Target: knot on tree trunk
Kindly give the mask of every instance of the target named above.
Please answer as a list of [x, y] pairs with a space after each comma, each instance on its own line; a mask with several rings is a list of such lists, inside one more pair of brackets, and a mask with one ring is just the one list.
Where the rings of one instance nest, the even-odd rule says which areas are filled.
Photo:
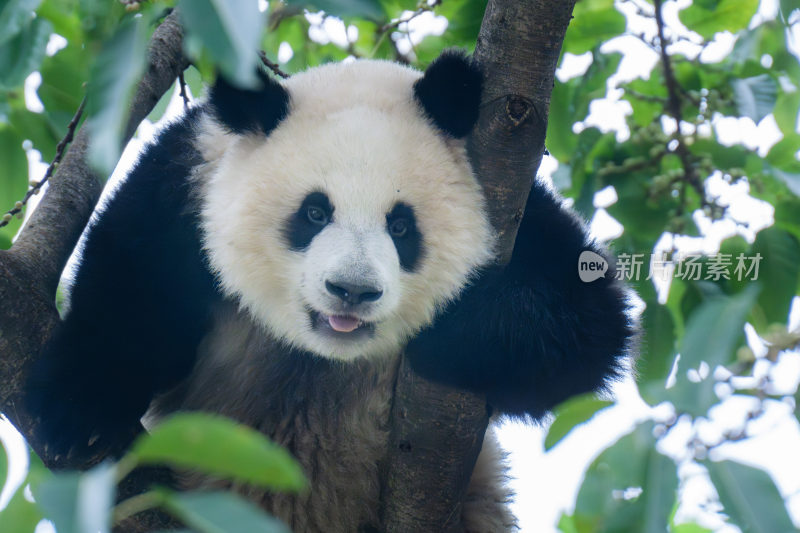
[[534, 103], [529, 99], [517, 94], [513, 94], [506, 97], [506, 108], [505, 106], [506, 115], [510, 122], [512, 130], [519, 127], [521, 125], [530, 117], [534, 109]]

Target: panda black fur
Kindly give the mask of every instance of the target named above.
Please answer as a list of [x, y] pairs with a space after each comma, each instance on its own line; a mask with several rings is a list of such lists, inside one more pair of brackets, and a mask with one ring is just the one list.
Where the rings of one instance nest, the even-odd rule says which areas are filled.
[[[304, 467], [313, 489], [302, 496], [250, 494], [296, 531], [351, 531], [378, 526], [379, 463], [386, 454], [388, 413], [399, 354], [405, 350], [416, 370], [428, 377], [486, 394], [490, 405], [499, 412], [537, 419], [568, 396], [602, 388], [620, 372], [631, 332], [624, 292], [610, 276], [585, 284], [577, 276], [578, 255], [586, 249], [601, 253], [579, 222], [544, 185], [534, 183], [509, 266], [492, 265], [494, 239], [480, 187], [469, 166], [463, 140], [477, 120], [482, 78], [477, 66], [461, 54], [448, 52], [435, 61], [424, 74], [389, 62], [363, 61], [317, 67], [280, 83], [263, 76], [261, 90], [239, 90], [219, 80], [208, 100], [165, 129], [149, 147], [88, 232], [70, 296], [70, 309], [31, 374], [29, 405], [42, 416], [46, 442], [56, 451], [88, 454], [98, 446], [118, 453], [131, 439], [147, 409], [150, 420], [178, 409], [209, 410], [227, 415], [259, 429], [290, 450]], [[503, 531], [513, 528], [498, 450], [489, 433], [470, 484], [463, 517], [468, 531]]]

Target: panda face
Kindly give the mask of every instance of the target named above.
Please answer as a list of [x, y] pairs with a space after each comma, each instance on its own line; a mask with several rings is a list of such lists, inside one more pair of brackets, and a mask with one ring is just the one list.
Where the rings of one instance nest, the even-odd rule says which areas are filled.
[[200, 127], [197, 141], [208, 163], [197, 175], [203, 188], [202, 224], [206, 253], [225, 293], [237, 299], [276, 339], [327, 357], [343, 359], [396, 353], [412, 334], [431, 322], [437, 308], [457, 295], [473, 272], [492, 258], [493, 234], [487, 219], [482, 192], [469, 167], [462, 141], [443, 136], [428, 120], [413, 97], [412, 85], [420, 73], [390, 63], [368, 61], [324, 66], [292, 77], [284, 84], [292, 100], [288, 116], [268, 135], [231, 133], [209, 116]]

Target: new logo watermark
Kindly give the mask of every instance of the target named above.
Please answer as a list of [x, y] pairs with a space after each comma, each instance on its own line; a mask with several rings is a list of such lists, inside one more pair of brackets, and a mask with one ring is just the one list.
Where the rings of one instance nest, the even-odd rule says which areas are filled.
[[578, 262], [578, 270], [581, 281], [588, 283], [600, 278], [604, 277], [609, 267], [608, 263], [604, 257], [590, 250], [586, 250], [580, 254]]

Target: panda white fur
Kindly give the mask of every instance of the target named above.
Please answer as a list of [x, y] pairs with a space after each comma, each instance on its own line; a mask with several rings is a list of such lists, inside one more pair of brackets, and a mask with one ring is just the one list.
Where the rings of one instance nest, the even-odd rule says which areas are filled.
[[[587, 249], [603, 253], [587, 236], [583, 225], [538, 181], [531, 192], [509, 266], [493, 266], [494, 238], [481, 189], [468, 163], [464, 139], [477, 119], [482, 79], [480, 69], [465, 55], [447, 51], [423, 73], [390, 62], [362, 61], [318, 67], [279, 83], [261, 74], [263, 88], [241, 91], [220, 79], [207, 100], [159, 135], [89, 230], [70, 298], [70, 310], [31, 373], [29, 406], [42, 416], [46, 442], [56, 450], [81, 456], [101, 447], [118, 454], [140, 428], [139, 419], [148, 411], [153, 418], [181, 408], [219, 412], [257, 428], [290, 450], [302, 464], [313, 488], [303, 496], [249, 494], [298, 532], [379, 530], [379, 465], [387, 451], [389, 405], [400, 353], [405, 352], [418, 373], [484, 394], [494, 411], [537, 419], [569, 395], [600, 389], [619, 372], [632, 331], [623, 294], [612, 275], [586, 284], [577, 277], [578, 254]], [[471, 482], [462, 517], [468, 531], [505, 531], [513, 527], [498, 452], [489, 434]]]

